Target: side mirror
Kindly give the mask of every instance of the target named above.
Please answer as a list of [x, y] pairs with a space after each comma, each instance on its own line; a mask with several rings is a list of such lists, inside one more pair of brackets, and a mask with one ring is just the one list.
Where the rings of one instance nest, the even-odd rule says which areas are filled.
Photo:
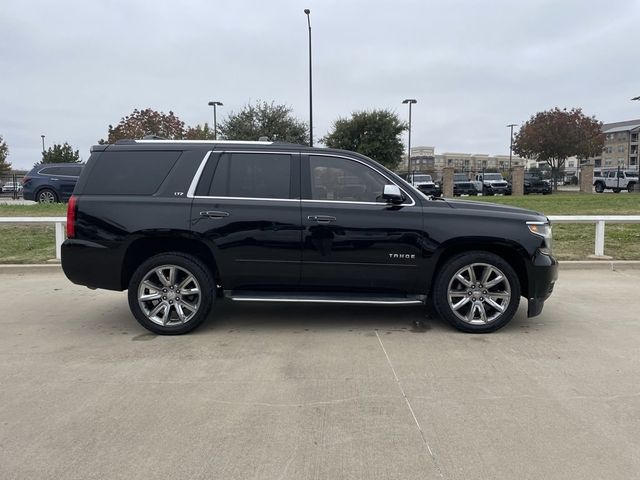
[[383, 191], [382, 198], [391, 203], [398, 204], [404, 202], [404, 197], [399, 187], [393, 184], [389, 184], [384, 186]]

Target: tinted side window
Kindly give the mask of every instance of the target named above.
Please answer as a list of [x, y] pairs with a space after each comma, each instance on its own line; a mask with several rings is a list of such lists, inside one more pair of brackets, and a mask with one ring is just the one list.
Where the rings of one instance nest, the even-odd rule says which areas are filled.
[[47, 168], [40, 169], [38, 172], [39, 174], [46, 175], [55, 175], [55, 167], [45, 167]]
[[149, 195], [156, 192], [180, 156], [181, 151], [143, 151], [123, 152], [119, 151], [113, 152], [106, 151], [101, 154], [93, 168], [82, 190], [82, 194], [97, 195]]
[[78, 166], [62, 166], [64, 167], [59, 167], [60, 170], [58, 174], [60, 175], [71, 176], [76, 176], [76, 177], [80, 175], [82, 170], [82, 167]]
[[370, 168], [358, 162], [336, 157], [313, 156], [309, 156], [311, 181], [311, 194], [313, 200], [353, 201], [362, 202], [385, 202], [381, 196], [385, 185], [391, 182]]
[[226, 153], [221, 156], [213, 178], [209, 196], [260, 198], [271, 198], [286, 199], [290, 198], [291, 170], [291, 156], [284, 154], [254, 153]]

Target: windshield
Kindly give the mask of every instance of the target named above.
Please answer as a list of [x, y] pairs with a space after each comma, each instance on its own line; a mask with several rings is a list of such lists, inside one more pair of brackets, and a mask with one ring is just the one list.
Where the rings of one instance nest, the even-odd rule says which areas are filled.
[[486, 173], [488, 174], [484, 174], [484, 180], [503, 180], [503, 178], [501, 174], [495, 173], [496, 174]]
[[414, 183], [419, 182], [432, 182], [432, 178], [431, 175], [426, 175], [423, 174], [419, 175], [414, 175], [413, 177], [413, 181]]

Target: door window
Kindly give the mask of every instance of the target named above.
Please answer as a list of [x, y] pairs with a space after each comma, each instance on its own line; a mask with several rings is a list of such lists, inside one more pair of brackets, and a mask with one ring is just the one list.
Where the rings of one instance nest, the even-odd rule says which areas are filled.
[[289, 199], [291, 182], [291, 156], [286, 154], [252, 153], [226, 153], [222, 155], [215, 171], [209, 194], [210, 196], [227, 197], [260, 198]]
[[372, 169], [358, 162], [343, 158], [313, 155], [309, 157], [311, 189], [311, 199], [318, 200], [362, 202], [386, 202], [382, 198], [384, 185], [392, 183], [390, 181]]

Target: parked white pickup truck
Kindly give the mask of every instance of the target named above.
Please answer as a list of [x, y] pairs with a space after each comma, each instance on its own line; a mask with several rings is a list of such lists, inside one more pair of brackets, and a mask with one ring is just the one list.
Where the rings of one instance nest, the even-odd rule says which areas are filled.
[[475, 176], [475, 181], [473, 182], [478, 192], [482, 192], [483, 196], [498, 194], [504, 194], [508, 193], [508, 183], [504, 179], [500, 173], [480, 173]]
[[618, 193], [623, 190], [633, 191], [635, 186], [638, 182], [638, 172], [630, 170], [616, 170], [602, 171], [599, 175], [595, 173], [593, 184], [597, 193], [602, 193], [607, 189], [611, 189], [614, 193]]

